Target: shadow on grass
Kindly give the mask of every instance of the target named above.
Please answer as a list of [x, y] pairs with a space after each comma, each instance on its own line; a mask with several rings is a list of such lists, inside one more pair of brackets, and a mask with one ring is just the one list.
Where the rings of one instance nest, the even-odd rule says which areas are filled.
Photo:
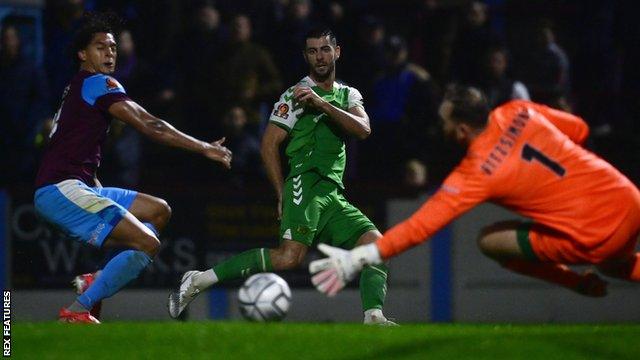
[[582, 339], [548, 335], [538, 336], [487, 336], [482, 338], [466, 336], [439, 337], [435, 339], [427, 339], [402, 343], [389, 346], [381, 346], [372, 352], [365, 348], [359, 356], [334, 357], [341, 360], [374, 359], [447, 359], [458, 358], [489, 359], [554, 359], [558, 358], [575, 359], [596, 359], [637, 360], [640, 353], [640, 345], [637, 351], [629, 344], [622, 345], [617, 341], [611, 341], [609, 337], [604, 337], [595, 342], [590, 338]]
[[635, 360], [639, 359], [640, 353], [640, 345], [636, 346], [637, 349], [630, 352], [628, 343], [625, 347], [626, 351], [616, 347], [616, 343], [607, 342], [606, 339], [602, 339], [597, 343], [588, 342], [590, 340], [582, 341], [575, 339], [560, 339], [557, 337], [545, 336], [544, 339], [550, 343], [553, 343], [567, 349], [572, 349], [574, 353], [582, 356], [586, 359], [598, 359]]
[[[408, 342], [391, 346], [387, 346], [374, 353], [376, 354], [366, 354], [366, 359], [389, 359], [416, 358], [420, 355], [423, 359], [426, 355], [426, 351], [431, 352], [451, 347], [460, 342], [460, 337], [450, 338], [428, 339], [417, 341]], [[337, 357], [334, 359], [347, 360], [362, 360], [364, 353], [358, 356]]]

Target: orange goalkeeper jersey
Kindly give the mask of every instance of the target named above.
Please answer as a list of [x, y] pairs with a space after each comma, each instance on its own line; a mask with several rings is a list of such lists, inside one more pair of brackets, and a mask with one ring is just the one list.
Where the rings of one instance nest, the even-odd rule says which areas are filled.
[[587, 248], [597, 247], [614, 232], [630, 210], [638, 204], [631, 199], [638, 199], [638, 189], [623, 175], [611, 165], [580, 146], [587, 137], [589, 130], [585, 122], [579, 117], [535, 103], [517, 100], [496, 108], [490, 115], [486, 128], [471, 143], [464, 159], [447, 178], [439, 190], [411, 217], [387, 231], [377, 244], [383, 258], [388, 258], [424, 241], [457, 217], [482, 202], [489, 201], [505, 207], [561, 232]]

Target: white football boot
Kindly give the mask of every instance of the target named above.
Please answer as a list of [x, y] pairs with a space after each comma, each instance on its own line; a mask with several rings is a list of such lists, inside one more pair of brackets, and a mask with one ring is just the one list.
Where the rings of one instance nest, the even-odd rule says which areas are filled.
[[399, 326], [398, 324], [386, 318], [383, 314], [381, 310], [377, 309], [373, 309], [365, 312], [365, 316], [364, 323], [365, 325], [388, 326]]
[[181, 314], [191, 301], [193, 301], [200, 292], [200, 290], [194, 284], [194, 276], [202, 272], [198, 271], [187, 271], [182, 277], [180, 286], [178, 291], [170, 292], [167, 305], [170, 316], [175, 319]]

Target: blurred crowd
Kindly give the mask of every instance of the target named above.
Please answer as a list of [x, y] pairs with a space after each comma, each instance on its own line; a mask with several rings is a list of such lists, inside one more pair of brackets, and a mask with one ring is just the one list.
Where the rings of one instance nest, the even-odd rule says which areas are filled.
[[167, 0], [48, 0], [43, 11], [44, 57], [41, 66], [24, 54], [19, 20], [9, 14], [1, 20], [0, 52], [0, 187], [32, 182], [39, 154], [46, 141], [47, 127], [67, 83], [76, 71], [68, 47], [85, 11], [114, 11], [125, 19], [124, 30], [118, 36], [118, 60], [115, 75], [131, 97], [154, 114], [170, 122], [180, 129], [206, 141], [226, 136], [226, 144], [234, 153], [233, 169], [227, 173], [198, 157], [152, 144], [132, 129], [114, 121], [99, 176], [105, 184], [128, 187], [169, 182], [201, 184], [223, 183], [242, 188], [264, 180], [259, 151], [260, 138], [274, 102], [284, 90], [309, 73], [301, 52], [306, 31], [322, 25], [332, 28], [343, 51], [337, 66], [337, 79], [361, 90], [374, 133], [365, 141], [348, 140], [347, 181], [397, 185], [400, 179], [407, 187], [422, 189], [438, 184], [459, 155], [439, 134], [437, 110], [443, 88], [450, 82], [473, 84], [485, 91], [493, 107], [515, 98], [528, 99], [582, 115], [592, 128], [590, 148], [614, 164], [638, 184], [640, 155], [640, 109], [639, 48], [640, 33], [632, 1], [554, 0], [525, 1], [505, 0], [467, 1], [424, 0], [372, 1], [252, 0], [185, 1]]

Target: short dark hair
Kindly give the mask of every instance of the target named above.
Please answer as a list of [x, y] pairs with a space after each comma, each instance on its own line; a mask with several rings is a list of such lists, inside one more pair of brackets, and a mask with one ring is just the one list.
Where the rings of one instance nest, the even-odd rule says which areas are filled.
[[452, 103], [452, 108], [451, 117], [454, 121], [468, 124], [475, 128], [481, 128], [485, 126], [489, 115], [490, 109], [487, 99], [482, 91], [474, 87], [463, 85], [451, 84], [448, 85], [445, 93], [444, 100]]
[[77, 31], [74, 36], [71, 49], [73, 59], [78, 65], [79, 61], [76, 53], [86, 48], [91, 42], [95, 34], [100, 33], [112, 33], [116, 38], [122, 27], [123, 21], [119, 16], [112, 12], [106, 12], [102, 13], [98, 12], [89, 12], [84, 15], [83, 23]]
[[307, 32], [304, 38], [303, 49], [306, 49], [306, 40], [311, 38], [315, 39], [318, 38], [329, 37], [329, 40], [332, 45], [335, 46], [337, 45], [337, 40], [335, 35], [332, 31], [332, 30], [328, 28], [324, 28], [320, 27], [321, 28], [314, 28]]

